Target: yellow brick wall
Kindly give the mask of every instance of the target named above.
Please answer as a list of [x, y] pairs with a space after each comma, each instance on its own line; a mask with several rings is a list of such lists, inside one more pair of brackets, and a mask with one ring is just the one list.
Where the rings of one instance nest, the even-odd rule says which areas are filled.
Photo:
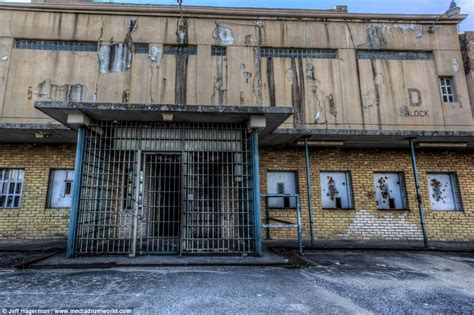
[[[409, 151], [371, 150], [358, 150], [310, 148], [311, 180], [313, 203], [315, 234], [318, 239], [380, 239], [405, 240], [422, 239]], [[24, 192], [22, 198], [22, 207], [18, 209], [0, 209], [0, 239], [37, 239], [62, 238], [66, 236], [70, 209], [45, 209], [50, 170], [58, 168], [74, 168], [75, 145], [0, 145], [0, 168], [21, 168], [25, 170]], [[417, 153], [418, 164], [429, 239], [444, 241], [474, 241], [474, 155], [470, 152], [452, 152], [432, 151]], [[301, 198], [303, 233], [304, 239], [309, 239], [309, 224], [304, 151], [299, 148], [285, 150], [261, 149], [261, 190], [266, 193], [266, 174], [268, 170], [280, 170], [297, 171], [298, 187]], [[321, 210], [319, 171], [335, 171], [344, 170], [351, 171], [355, 210]], [[427, 172], [457, 172], [464, 210], [460, 212], [431, 211], [425, 176]], [[377, 210], [373, 192], [373, 171], [404, 172], [407, 190], [409, 211], [395, 211]], [[272, 239], [292, 239], [297, 237], [294, 229], [272, 230]], [[273, 217], [296, 221], [296, 216], [294, 210], [271, 210]], [[262, 202], [262, 220], [264, 217], [265, 206]]]
[[50, 239], [66, 237], [69, 217], [69, 209], [46, 208], [50, 169], [74, 169], [75, 145], [10, 145], [0, 144], [0, 168], [15, 168], [24, 169], [25, 175], [21, 208], [8, 209], [0, 208], [0, 239]]
[[[313, 200], [313, 217], [316, 238], [320, 239], [393, 240], [417, 240], [422, 238], [417, 205], [414, 179], [412, 173], [410, 154], [408, 150], [353, 150], [338, 148], [310, 148], [310, 171]], [[461, 152], [430, 151], [417, 153], [417, 159], [421, 184], [422, 196], [427, 225], [427, 232], [429, 240], [446, 241], [474, 241], [474, 152]], [[298, 189], [301, 196], [303, 235], [306, 240], [310, 237], [304, 150], [300, 148], [283, 150], [261, 149], [261, 190], [266, 193], [266, 179], [267, 171], [278, 170], [297, 171]], [[457, 172], [464, 212], [451, 212], [431, 211], [426, 178], [426, 172]], [[322, 210], [319, 171], [351, 171], [355, 210]], [[404, 172], [405, 178], [409, 211], [397, 211], [377, 210], [374, 194], [373, 171], [393, 172]], [[283, 230], [279, 229], [272, 229], [272, 239], [294, 239], [297, 235], [294, 229]], [[295, 210], [283, 210], [271, 209], [271, 216], [282, 219], [289, 219], [296, 222]], [[262, 221], [265, 214], [265, 204], [262, 202]], [[264, 228], [262, 236], [266, 236]]]

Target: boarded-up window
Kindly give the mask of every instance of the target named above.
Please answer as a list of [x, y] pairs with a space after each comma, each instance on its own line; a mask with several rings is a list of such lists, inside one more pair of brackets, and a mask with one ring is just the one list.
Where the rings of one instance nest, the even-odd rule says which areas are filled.
[[[267, 173], [267, 193], [272, 194], [287, 195], [296, 194], [297, 190], [296, 179], [296, 173], [288, 171], [272, 171]], [[282, 197], [276, 197], [268, 199], [268, 206], [271, 208], [296, 208], [296, 197], [284, 196]]]
[[437, 211], [461, 211], [462, 209], [461, 199], [459, 190], [458, 185], [457, 177], [455, 173], [428, 173], [427, 178], [428, 190], [430, 199], [431, 209]]
[[407, 209], [407, 202], [404, 179], [404, 173], [374, 173], [374, 182], [375, 194], [377, 209]]
[[52, 170], [50, 176], [49, 194], [48, 203], [47, 207], [54, 208], [66, 208], [71, 207], [72, 194], [72, 190], [74, 174], [74, 170]]
[[353, 208], [352, 191], [351, 179], [350, 172], [344, 171], [340, 171], [338, 172], [321, 172], [320, 175], [321, 192], [322, 202], [322, 207], [326, 209], [348, 209]]

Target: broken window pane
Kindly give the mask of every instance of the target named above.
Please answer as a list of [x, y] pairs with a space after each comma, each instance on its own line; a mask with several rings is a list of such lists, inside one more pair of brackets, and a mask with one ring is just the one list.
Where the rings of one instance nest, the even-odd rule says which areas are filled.
[[407, 203], [405, 186], [403, 173], [375, 173], [374, 176], [375, 198], [376, 198], [377, 209], [407, 209]]
[[352, 191], [352, 187], [350, 175], [350, 172], [344, 171], [338, 172], [320, 172], [320, 179], [322, 202], [322, 207], [326, 209], [348, 209], [353, 208]]
[[71, 206], [72, 194], [72, 189], [74, 174], [74, 170], [52, 170], [50, 176], [49, 198], [48, 203], [48, 207], [53, 208], [68, 208]]
[[0, 169], [0, 208], [17, 208], [21, 207], [21, 197], [23, 188], [24, 170], [18, 169]]
[[[296, 174], [295, 172], [281, 171], [268, 171], [267, 174], [267, 194], [297, 194]], [[273, 198], [268, 198], [268, 206], [271, 208], [296, 208], [296, 197], [277, 197]]]
[[427, 178], [428, 190], [430, 199], [431, 209], [437, 211], [462, 211], [460, 192], [459, 191], [457, 177], [455, 173], [428, 173]]

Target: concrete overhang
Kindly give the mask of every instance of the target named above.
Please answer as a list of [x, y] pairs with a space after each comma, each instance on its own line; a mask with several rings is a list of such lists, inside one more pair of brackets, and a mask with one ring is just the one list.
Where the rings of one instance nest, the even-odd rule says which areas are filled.
[[193, 105], [134, 104], [112, 103], [89, 103], [59, 102], [51, 101], [45, 102], [41, 101], [37, 101], [34, 106], [42, 112], [66, 126], [72, 129], [77, 129], [78, 125], [76, 122], [81, 120], [79, 115], [84, 115], [87, 119], [98, 121], [132, 121], [155, 122], [171, 122], [163, 117], [172, 115], [172, 122], [177, 123], [181, 122], [198, 123], [248, 123], [253, 116], [262, 116], [265, 120], [265, 126], [259, 125], [259, 133], [261, 138], [272, 133], [279, 126], [293, 114], [293, 108], [289, 107], [247, 106], [225, 106]]
[[47, 124], [39, 123], [0, 123], [0, 143], [45, 143], [49, 144], [54, 143], [75, 143], [76, 139], [76, 132], [58, 123]]
[[[453, 148], [465, 146], [465, 149], [474, 149], [474, 132], [470, 131], [430, 131], [400, 130], [360, 130], [338, 129], [278, 129], [266, 137], [264, 145], [269, 146], [294, 146], [306, 138], [309, 141], [319, 141], [321, 146], [331, 146], [331, 143], [337, 144], [338, 147], [347, 148], [394, 148], [409, 148], [408, 139], [411, 138], [417, 143], [433, 143], [432, 148], [436, 148], [438, 142], [440, 149], [448, 149], [451, 143]], [[326, 140], [327, 145], [323, 144]]]

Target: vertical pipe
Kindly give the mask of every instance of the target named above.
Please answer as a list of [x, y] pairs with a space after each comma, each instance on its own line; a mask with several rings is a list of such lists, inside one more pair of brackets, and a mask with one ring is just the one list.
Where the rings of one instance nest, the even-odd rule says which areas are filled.
[[310, 171], [309, 152], [307, 138], [304, 139], [305, 147], [305, 152], [306, 168], [307, 190], [308, 201], [309, 215], [310, 230], [311, 246], [313, 246], [314, 240], [314, 226], [313, 219], [312, 198], [311, 186]]
[[411, 156], [412, 168], [415, 181], [416, 189], [416, 193], [419, 213], [420, 221], [421, 226], [422, 230], [424, 246], [426, 248], [428, 248], [428, 243], [426, 230], [424, 212], [422, 202], [420, 184], [417, 166], [416, 159], [415, 149], [414, 146], [413, 139], [409, 139], [409, 141]]
[[136, 176], [135, 183], [135, 200], [134, 209], [135, 209], [133, 217], [132, 243], [132, 245], [131, 252], [129, 256], [131, 257], [135, 257], [136, 255], [137, 240], [138, 222], [139, 207], [140, 185], [141, 162], [141, 150], [137, 150]]
[[83, 159], [83, 155], [85, 132], [84, 127], [79, 127], [77, 135], [77, 140], [75, 162], [75, 169], [73, 186], [71, 207], [69, 224], [68, 233], [68, 237], [66, 255], [67, 259], [73, 257], [76, 237], [78, 216], [80, 203], [81, 182], [82, 174]]
[[303, 255], [302, 233], [301, 222], [301, 213], [300, 200], [300, 196], [298, 195], [296, 195], [297, 205], [297, 228], [298, 242], [298, 246], [299, 254], [302, 255]]
[[252, 167], [252, 173], [253, 203], [254, 226], [255, 244], [255, 250], [257, 257], [262, 255], [261, 225], [260, 210], [260, 197], [259, 162], [259, 154], [258, 131], [253, 129], [250, 133], [251, 137], [251, 141]]
[[[265, 197], [266, 205], [266, 224], [269, 225], [270, 223], [269, 206], [269, 197], [267, 196]], [[271, 235], [270, 228], [271, 227], [267, 227], [266, 230], [266, 240], [270, 240]]]

